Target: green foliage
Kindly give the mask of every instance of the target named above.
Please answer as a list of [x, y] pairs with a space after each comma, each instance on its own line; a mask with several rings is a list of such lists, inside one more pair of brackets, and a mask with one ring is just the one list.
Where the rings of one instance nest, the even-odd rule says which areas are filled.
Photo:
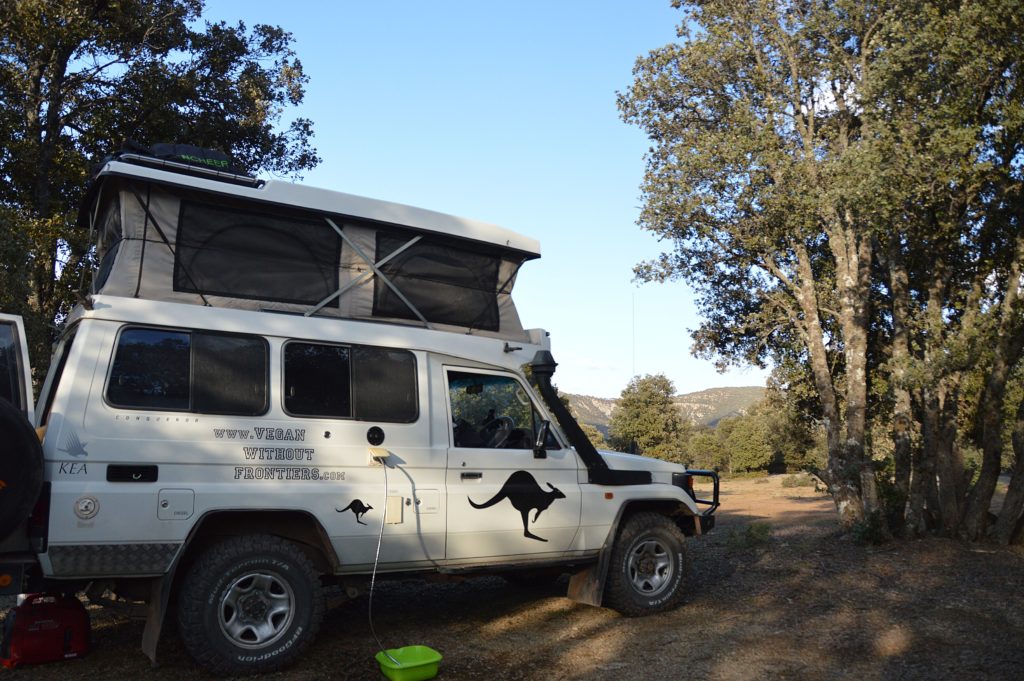
[[307, 119], [281, 120], [286, 108], [302, 102], [307, 79], [291, 47], [291, 35], [277, 27], [201, 23], [202, 0], [4, 0], [0, 6], [0, 192], [0, 234], [3, 238], [2, 279], [19, 283], [0, 288], [0, 307], [26, 316], [36, 369], [46, 370], [51, 326], [70, 310], [92, 267], [85, 236], [72, 229], [91, 165], [119, 148], [125, 139], [143, 143], [180, 142], [225, 149], [243, 169], [295, 176], [320, 162], [310, 143], [313, 125]]
[[593, 446], [598, 449], [609, 449], [609, 444], [600, 431], [595, 427], [587, 423], [579, 422], [580, 427]]
[[[780, 435], [772, 445], [784, 460], [814, 467], [823, 441], [829, 445], [822, 472], [853, 518], [864, 520], [876, 495], [871, 478], [873, 438], [878, 445], [895, 411], [917, 418], [914, 446], [938, 477], [938, 495], [929, 494], [934, 482], [914, 486], [926, 506], [937, 497], [943, 508], [928, 508], [954, 533], [964, 507], [969, 536], [980, 537], [1006, 440], [1007, 376], [1024, 354], [1024, 308], [1019, 287], [1024, 266], [1024, 180], [1020, 160], [1024, 154], [1023, 19], [1019, 3], [1000, 0], [961, 3], [933, 0], [743, 3], [711, 0], [676, 4], [683, 9], [678, 42], [656, 49], [637, 61], [632, 86], [618, 98], [621, 115], [650, 136], [640, 225], [669, 246], [660, 257], [635, 267], [640, 281], [686, 280], [695, 290], [703, 322], [695, 335], [695, 352], [724, 364], [773, 362], [807, 422], [826, 423], [827, 438], [815, 427]], [[982, 455], [974, 492], [967, 492], [958, 448], [947, 456], [950, 428], [961, 446], [974, 441]], [[747, 446], [737, 463], [758, 466], [764, 451], [749, 448], [758, 430], [745, 423]], [[909, 490], [906, 468], [895, 485]], [[878, 458], [890, 456], [895, 447], [878, 447]]]
[[776, 388], [769, 389], [766, 399], [752, 408], [748, 414], [721, 420], [713, 429], [701, 429], [691, 435], [685, 446], [686, 458], [694, 467], [709, 468], [734, 474], [746, 472], [763, 473], [814, 469], [825, 460], [822, 429], [800, 413], [790, 394]]
[[612, 447], [621, 451], [633, 451], [635, 446], [635, 453], [680, 462], [686, 437], [688, 433], [688, 425], [673, 404], [675, 389], [671, 381], [662, 374], [634, 378], [623, 391], [610, 419], [609, 438]]
[[770, 440], [769, 426], [766, 419], [758, 415], [738, 418], [725, 440], [725, 446], [730, 455], [730, 467], [732, 471], [766, 471], [773, 458], [774, 452]]
[[726, 471], [730, 470], [729, 455], [722, 442], [711, 429], [703, 429], [696, 432], [691, 436], [686, 445], [687, 463], [696, 468]]

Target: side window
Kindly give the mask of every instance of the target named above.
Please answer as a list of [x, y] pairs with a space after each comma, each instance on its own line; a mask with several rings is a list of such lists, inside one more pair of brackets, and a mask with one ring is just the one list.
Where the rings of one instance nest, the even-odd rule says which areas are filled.
[[289, 414], [300, 416], [347, 418], [351, 417], [350, 364], [350, 353], [348, 347], [292, 341], [286, 344], [284, 350], [284, 407]]
[[531, 449], [542, 419], [534, 410], [528, 394], [520, 382], [511, 377], [455, 371], [448, 371], [449, 396], [453, 422], [454, 446], [459, 447]]
[[408, 351], [354, 345], [353, 350], [353, 383], [356, 418], [364, 420], [406, 423], [416, 420], [418, 411], [416, 368], [415, 357]]
[[262, 337], [195, 333], [192, 340], [193, 366], [193, 411], [200, 413], [235, 415], [258, 415], [266, 412], [268, 404], [268, 344]]
[[360, 420], [400, 423], [414, 422], [418, 417], [417, 382], [415, 357], [409, 351], [363, 346], [347, 346], [291, 341], [284, 347], [284, 406], [287, 413], [297, 416], [333, 418], [354, 418]]
[[45, 394], [40, 394], [40, 399], [45, 401], [45, 407], [42, 413], [40, 421], [41, 426], [47, 425], [49, 417], [57, 390], [61, 380], [77, 331], [77, 327], [74, 327], [64, 338], [61, 342], [60, 349], [60, 355], [56, 362], [56, 369], [52, 365], [50, 371], [53, 379], [49, 381], [48, 388], [44, 385]]
[[256, 415], [264, 413], [267, 407], [268, 351], [266, 341], [260, 337], [148, 328], [127, 328], [120, 335], [107, 387], [107, 400], [115, 406], [137, 409], [186, 411], [211, 414]]
[[17, 327], [12, 323], [0, 323], [0, 398], [8, 401], [24, 412], [27, 408], [27, 398], [24, 386], [24, 369], [21, 359], [21, 346]]

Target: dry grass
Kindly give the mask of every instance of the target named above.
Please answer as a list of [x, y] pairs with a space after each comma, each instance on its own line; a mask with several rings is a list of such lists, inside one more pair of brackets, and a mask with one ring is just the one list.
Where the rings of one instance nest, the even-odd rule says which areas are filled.
[[[933, 679], [1016, 681], [1024, 676], [1024, 613], [1019, 606], [1024, 587], [1024, 554], [1019, 550], [934, 539], [880, 547], [861, 547], [836, 532], [831, 501], [809, 487], [783, 488], [781, 475], [765, 484], [749, 480], [727, 482], [717, 531], [691, 543], [695, 571], [687, 603], [674, 612], [642, 619], [624, 618], [610, 611], [574, 604], [563, 597], [565, 582], [528, 590], [491, 577], [459, 583], [430, 584], [419, 581], [385, 584], [374, 598], [375, 624], [386, 645], [428, 644], [444, 654], [439, 680], [666, 680], [693, 678], [727, 681], [783, 679], [879, 681]], [[94, 614], [94, 651], [87, 659], [16, 670], [11, 679], [143, 679], [151, 681], [210, 678], [188, 659], [172, 631], [161, 646], [161, 667], [152, 671], [138, 647], [143, 624], [102, 609]], [[285, 681], [382, 678], [372, 658], [376, 650], [367, 626], [365, 597], [330, 610], [318, 639], [304, 658], [288, 672], [261, 677]], [[752, 541], [729, 541], [750, 534]]]

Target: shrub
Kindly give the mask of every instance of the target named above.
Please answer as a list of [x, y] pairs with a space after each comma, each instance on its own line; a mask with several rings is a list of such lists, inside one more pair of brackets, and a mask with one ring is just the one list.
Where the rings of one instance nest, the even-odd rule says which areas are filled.
[[754, 522], [747, 526], [743, 530], [731, 529], [727, 536], [727, 544], [734, 549], [743, 550], [762, 548], [766, 547], [770, 542], [772, 531], [770, 523]]
[[783, 479], [781, 487], [786, 488], [811, 487], [815, 487], [815, 483], [814, 479], [807, 475], [803, 474], [796, 474], [794, 475], [790, 475]]

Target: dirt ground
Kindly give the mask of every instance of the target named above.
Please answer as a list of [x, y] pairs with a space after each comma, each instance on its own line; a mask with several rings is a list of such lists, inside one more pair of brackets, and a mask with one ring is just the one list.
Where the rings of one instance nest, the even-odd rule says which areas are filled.
[[[725, 482], [717, 530], [689, 543], [693, 570], [687, 600], [677, 611], [633, 620], [607, 610], [576, 604], [564, 598], [565, 581], [527, 589], [494, 577], [439, 584], [416, 581], [380, 584], [373, 601], [376, 628], [386, 646], [429, 645], [444, 654], [438, 679], [511, 681], [708, 679], [726, 681], [788, 679], [1015, 681], [1024, 677], [1024, 550], [933, 539], [876, 547], [862, 546], [837, 532], [830, 500], [810, 487], [782, 487], [785, 476]], [[119, 611], [92, 608], [94, 649], [88, 658], [5, 672], [11, 680], [132, 679], [159, 681], [209, 678], [185, 653], [172, 629], [160, 646], [160, 666], [152, 669], [139, 648], [143, 623]], [[367, 597], [330, 608], [316, 642], [292, 670], [259, 678], [271, 681], [383, 678], [372, 658], [377, 649], [367, 625]]]

